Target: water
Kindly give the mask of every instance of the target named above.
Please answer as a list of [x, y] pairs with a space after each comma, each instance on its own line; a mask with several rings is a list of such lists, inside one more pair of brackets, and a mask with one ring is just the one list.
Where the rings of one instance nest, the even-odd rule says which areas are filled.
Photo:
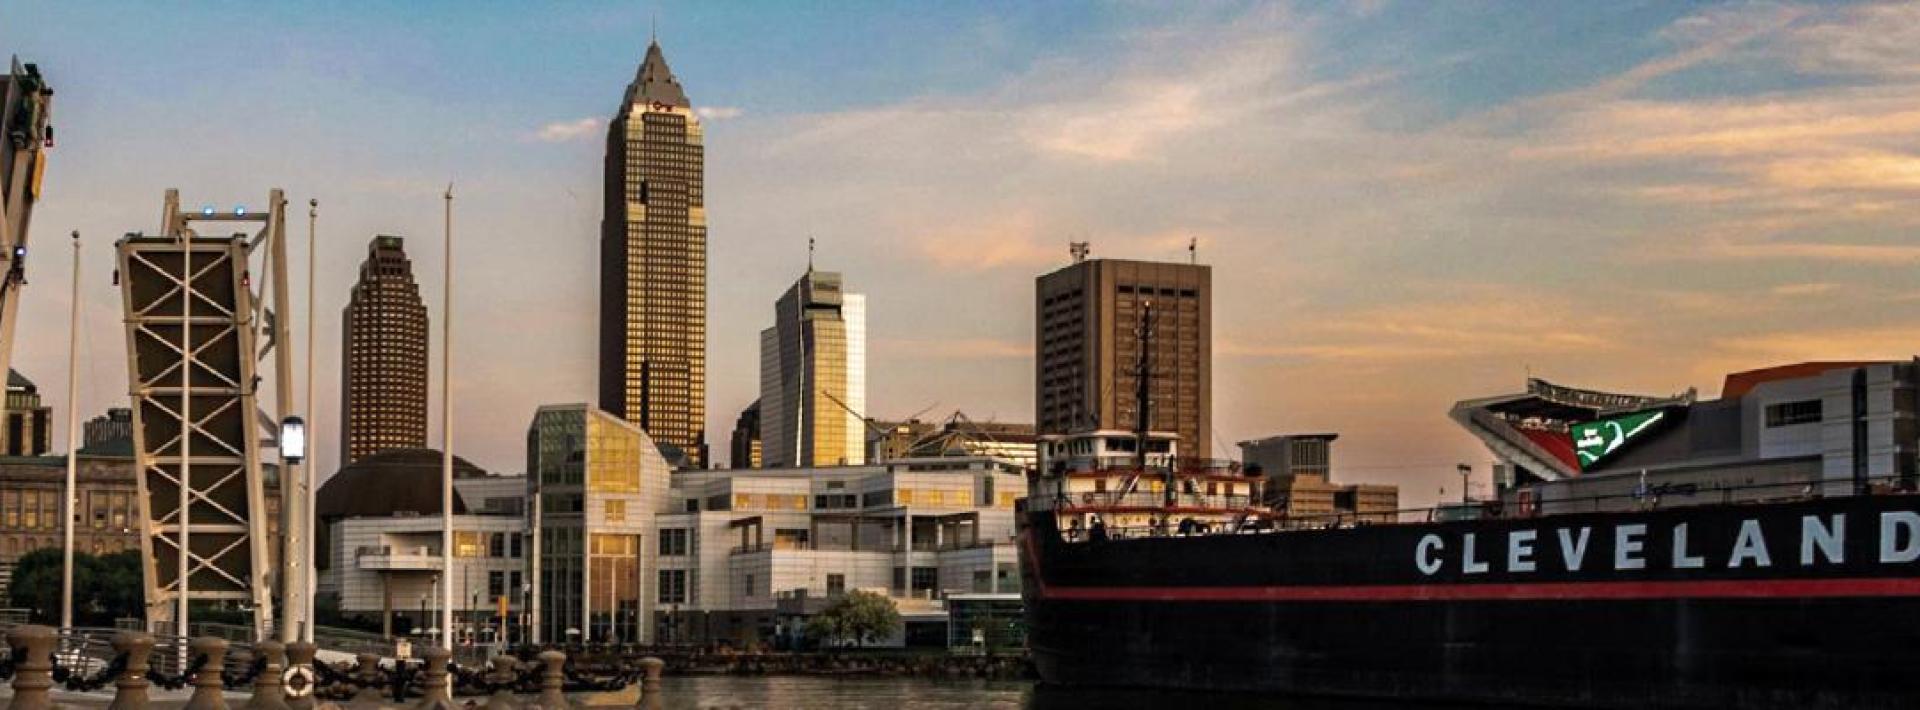
[[[671, 710], [712, 710], [742, 708], [829, 708], [855, 710], [988, 709], [1055, 710], [1091, 708], [1203, 708], [1210, 710], [1410, 710], [1427, 706], [1415, 704], [1342, 701], [1265, 696], [1120, 690], [1071, 690], [1039, 687], [1026, 681], [937, 680], [913, 678], [842, 678], [799, 676], [689, 676], [664, 678], [665, 707]], [[633, 698], [624, 698], [630, 708]]]

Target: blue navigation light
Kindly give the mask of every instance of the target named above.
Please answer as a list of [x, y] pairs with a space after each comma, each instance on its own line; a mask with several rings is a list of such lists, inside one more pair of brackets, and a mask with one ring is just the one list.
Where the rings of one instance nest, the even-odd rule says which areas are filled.
[[203, 207], [202, 214], [205, 216], [210, 217], [215, 214], [215, 208], [211, 205], [207, 205]]
[[235, 214], [238, 216], [244, 216], [247, 212], [245, 205], [237, 205], [235, 208]]

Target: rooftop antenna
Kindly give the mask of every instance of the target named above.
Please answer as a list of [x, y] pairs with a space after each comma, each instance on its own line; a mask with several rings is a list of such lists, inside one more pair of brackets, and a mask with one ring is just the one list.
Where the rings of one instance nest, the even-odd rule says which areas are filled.
[[1072, 257], [1073, 263], [1081, 263], [1086, 260], [1090, 252], [1090, 242], [1081, 241], [1070, 242], [1070, 253]]
[[815, 238], [810, 236], [808, 240], [808, 273], [812, 273], [814, 269]]
[[1190, 264], [1197, 264], [1197, 237], [1190, 237], [1188, 248], [1190, 261]]
[[656, 8], [651, 15], [650, 24], [650, 43], [657, 44], [657, 17], [658, 13]]

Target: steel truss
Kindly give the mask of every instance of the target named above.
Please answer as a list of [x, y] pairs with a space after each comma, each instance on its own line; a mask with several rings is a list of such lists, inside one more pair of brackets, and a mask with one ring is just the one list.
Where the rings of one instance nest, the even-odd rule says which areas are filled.
[[[167, 190], [162, 235], [129, 234], [117, 242], [118, 273], [123, 295], [141, 519], [148, 621], [157, 626], [170, 622], [184, 636], [189, 604], [206, 602], [251, 607], [258, 638], [266, 638], [273, 621], [273, 584], [279, 532], [262, 461], [262, 449], [277, 446], [278, 425], [290, 407], [290, 359], [285, 322], [274, 314], [286, 312], [284, 198], [275, 188], [264, 210], [182, 212], [177, 190]], [[276, 378], [275, 415], [263, 411], [259, 400], [262, 364], [271, 354]], [[257, 233], [201, 234], [200, 223], [257, 225]], [[274, 308], [267, 309], [263, 282], [256, 272], [272, 279]]]
[[41, 181], [46, 169], [47, 148], [52, 144], [52, 133], [49, 127], [53, 92], [45, 83], [34, 64], [23, 65], [15, 58], [7, 75], [0, 75], [0, 378], [4, 378], [10, 366], [19, 296], [25, 283], [25, 262], [28, 225], [33, 205], [40, 197]]

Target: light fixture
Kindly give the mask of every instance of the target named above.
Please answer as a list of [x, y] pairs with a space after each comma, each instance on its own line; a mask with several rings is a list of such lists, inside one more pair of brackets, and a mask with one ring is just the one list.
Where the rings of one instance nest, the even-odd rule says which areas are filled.
[[234, 212], [238, 216], [245, 216], [247, 212], [246, 206], [242, 205], [236, 205]]
[[295, 465], [301, 463], [305, 456], [306, 436], [303, 419], [298, 416], [288, 416], [282, 422], [280, 430], [279, 443], [280, 452], [283, 460], [288, 464]]
[[210, 204], [203, 207], [202, 212], [203, 216], [211, 217], [216, 213], [215, 207]]

